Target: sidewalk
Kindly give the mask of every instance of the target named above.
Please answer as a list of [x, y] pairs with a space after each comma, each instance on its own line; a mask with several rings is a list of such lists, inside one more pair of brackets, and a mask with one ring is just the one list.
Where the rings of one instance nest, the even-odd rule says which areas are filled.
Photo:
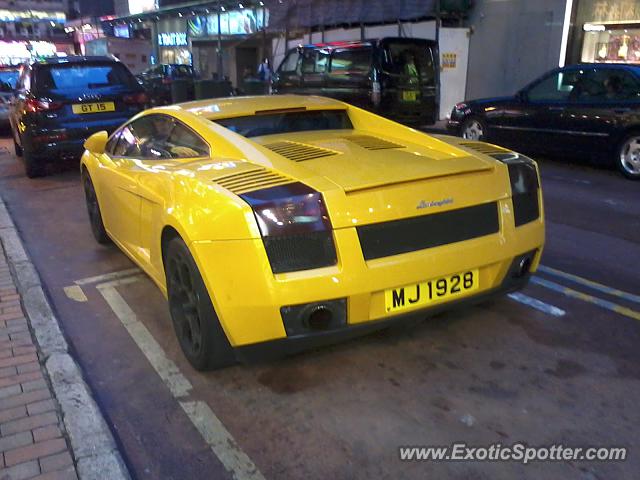
[[38, 479], [43, 480], [131, 480], [109, 429], [83, 378], [79, 367], [69, 353], [68, 346], [44, 292], [37, 272], [26, 252], [2, 199], [0, 199], [0, 480]]
[[6, 259], [4, 249], [0, 246], [0, 452], [0, 479], [77, 479], [72, 454], [56, 400], [38, 358], [37, 350], [20, 303], [20, 299]]

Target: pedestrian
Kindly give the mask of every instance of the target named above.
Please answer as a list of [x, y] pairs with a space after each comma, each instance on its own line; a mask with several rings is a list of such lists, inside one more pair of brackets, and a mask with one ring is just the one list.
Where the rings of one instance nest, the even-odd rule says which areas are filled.
[[258, 76], [259, 80], [263, 83], [264, 87], [264, 94], [271, 94], [271, 85], [272, 71], [270, 62], [268, 58], [264, 58], [263, 62], [259, 65], [258, 70]]

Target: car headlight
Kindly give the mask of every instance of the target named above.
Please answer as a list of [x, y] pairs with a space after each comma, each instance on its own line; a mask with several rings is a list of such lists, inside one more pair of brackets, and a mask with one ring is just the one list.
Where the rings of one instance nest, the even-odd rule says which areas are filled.
[[330, 266], [337, 264], [337, 258], [330, 219], [322, 195], [302, 183], [293, 183], [288, 185], [273, 187], [242, 194], [241, 198], [250, 205], [254, 213], [272, 269], [273, 273], [282, 273]]
[[508, 168], [513, 202], [515, 222], [516, 227], [538, 219], [540, 215], [540, 211], [538, 195], [539, 186], [537, 170], [534, 161], [523, 155], [513, 152], [494, 154], [491, 156], [506, 164]]

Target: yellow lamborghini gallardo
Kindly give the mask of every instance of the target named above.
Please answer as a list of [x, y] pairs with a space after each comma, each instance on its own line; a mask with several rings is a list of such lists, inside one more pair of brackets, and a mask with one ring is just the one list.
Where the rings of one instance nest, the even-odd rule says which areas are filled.
[[543, 207], [537, 166], [530, 158], [493, 145], [446, 136], [428, 135], [335, 100], [320, 97], [272, 96], [205, 100], [152, 109], [140, 113], [109, 136], [103, 131], [87, 139], [81, 169], [91, 227], [100, 243], [113, 241], [152, 278], [167, 298], [177, 337], [187, 359], [196, 369], [215, 368], [243, 359], [287, 353], [339, 340], [393, 324], [404, 319], [521, 288], [538, 265], [544, 241]]

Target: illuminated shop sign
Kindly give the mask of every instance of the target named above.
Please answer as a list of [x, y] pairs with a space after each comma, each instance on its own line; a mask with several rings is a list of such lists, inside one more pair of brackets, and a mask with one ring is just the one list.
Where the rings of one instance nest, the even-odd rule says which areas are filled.
[[[235, 11], [224, 12], [220, 14], [220, 34], [225, 35], [246, 35], [255, 33], [261, 30], [268, 24], [269, 14], [268, 9], [259, 8], [257, 9], [246, 9]], [[197, 37], [214, 36], [218, 35], [218, 14], [212, 14], [205, 16], [196, 16], [189, 19], [188, 24], [189, 32], [192, 37]]]
[[23, 11], [0, 9], [0, 21], [7, 22], [13, 22], [27, 20], [34, 20], [53, 21], [59, 23], [65, 23], [66, 17], [63, 12], [56, 12], [33, 10], [27, 10]]
[[185, 32], [167, 32], [163, 33], [158, 33], [158, 42], [159, 46], [167, 46], [171, 47], [176, 46], [187, 46], [187, 36]]
[[129, 11], [129, 15], [133, 15], [155, 10], [158, 8], [158, 2], [155, 0], [128, 0]]

